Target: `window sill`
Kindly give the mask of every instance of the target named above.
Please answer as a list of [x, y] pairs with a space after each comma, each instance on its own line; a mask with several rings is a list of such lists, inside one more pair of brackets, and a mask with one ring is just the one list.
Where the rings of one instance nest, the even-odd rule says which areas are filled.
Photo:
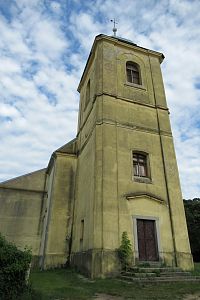
[[133, 179], [135, 182], [144, 183], [148, 184], [152, 184], [152, 180], [150, 178], [146, 177], [142, 177], [134, 176]]
[[137, 84], [128, 82], [124, 83], [125, 86], [128, 86], [137, 88], [142, 90], [146, 90], [146, 88], [142, 85]]

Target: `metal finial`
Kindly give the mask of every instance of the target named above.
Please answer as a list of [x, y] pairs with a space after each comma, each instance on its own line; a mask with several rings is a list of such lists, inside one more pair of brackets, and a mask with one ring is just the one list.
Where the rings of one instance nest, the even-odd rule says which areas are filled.
[[114, 37], [116, 37], [116, 35], [117, 29], [115, 25], [118, 24], [115, 19], [116, 18], [112, 19], [109, 21], [113, 22], [114, 26], [113, 29]]

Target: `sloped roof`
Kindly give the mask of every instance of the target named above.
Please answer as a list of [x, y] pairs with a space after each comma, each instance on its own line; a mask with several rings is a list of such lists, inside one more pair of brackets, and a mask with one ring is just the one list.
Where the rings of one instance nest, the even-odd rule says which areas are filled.
[[76, 143], [77, 139], [76, 138], [74, 139], [62, 146], [53, 152], [57, 152], [71, 154], [76, 154], [77, 150], [76, 147]]
[[33, 172], [22, 175], [5, 181], [1, 183], [0, 184], [0, 188], [11, 188], [24, 189], [24, 188], [28, 190], [43, 190], [44, 188], [44, 181], [46, 170], [46, 168], [42, 168], [44, 169], [37, 170]]

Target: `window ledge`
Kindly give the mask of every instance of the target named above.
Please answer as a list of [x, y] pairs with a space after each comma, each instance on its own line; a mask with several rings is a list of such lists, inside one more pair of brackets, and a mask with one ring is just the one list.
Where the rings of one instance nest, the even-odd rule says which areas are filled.
[[134, 87], [139, 89], [146, 90], [146, 88], [142, 85], [137, 84], [128, 82], [124, 83], [125, 87], [126, 86]]
[[134, 176], [133, 179], [135, 182], [144, 183], [148, 184], [152, 184], [152, 180], [150, 178], [146, 177], [144, 177]]

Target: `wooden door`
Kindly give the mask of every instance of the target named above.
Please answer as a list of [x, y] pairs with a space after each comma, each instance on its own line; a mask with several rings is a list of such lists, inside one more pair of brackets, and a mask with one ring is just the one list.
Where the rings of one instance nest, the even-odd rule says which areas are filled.
[[138, 240], [139, 260], [142, 261], [157, 261], [158, 259], [158, 255], [157, 238], [156, 234], [155, 221], [153, 220], [137, 219], [137, 230]]

